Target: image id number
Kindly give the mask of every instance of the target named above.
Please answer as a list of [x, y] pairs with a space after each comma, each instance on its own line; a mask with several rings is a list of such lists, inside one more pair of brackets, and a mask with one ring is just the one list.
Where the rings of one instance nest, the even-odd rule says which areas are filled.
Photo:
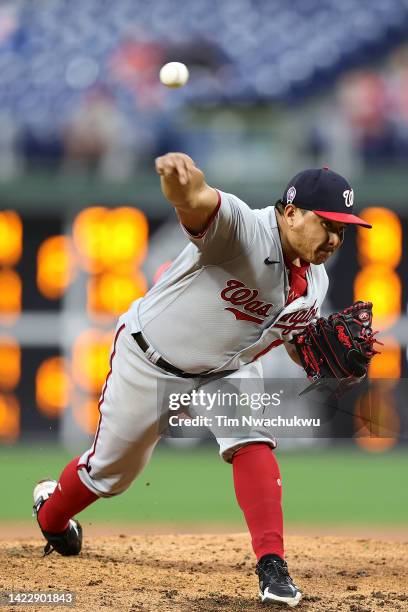
[[32, 604], [39, 605], [58, 605], [71, 606], [75, 605], [75, 593], [71, 592], [49, 592], [20, 591], [16, 592], [3, 592], [0, 597], [0, 604], [7, 605], [22, 605], [26, 604], [28, 605]]

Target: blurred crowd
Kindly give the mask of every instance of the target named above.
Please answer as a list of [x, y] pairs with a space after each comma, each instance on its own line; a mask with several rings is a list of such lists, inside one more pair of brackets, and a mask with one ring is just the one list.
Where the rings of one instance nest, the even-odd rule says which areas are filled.
[[[154, 4], [135, 0], [86, 0], [52, 0], [4, 0], [0, 5], [0, 180], [11, 178], [28, 169], [39, 167], [94, 172], [120, 181], [148, 165], [155, 156], [165, 151], [179, 149], [193, 151], [209, 143], [199, 130], [187, 136], [179, 126], [185, 109], [195, 106], [233, 111], [253, 106], [278, 103], [301, 106], [303, 101], [326, 93], [338, 81], [335, 109], [327, 109], [328, 121], [314, 125], [306, 142], [309, 153], [318, 157], [334, 146], [350, 147], [367, 164], [404, 157], [407, 151], [407, 50], [396, 51], [383, 69], [354, 72], [357, 67], [382, 58], [408, 38], [408, 0], [326, 0], [294, 0], [288, 4], [277, 0], [197, 0], [180, 10], [175, 0], [155, 0]], [[192, 71], [188, 87], [169, 91], [158, 82], [159, 67], [167, 61], [184, 61]], [[246, 144], [240, 133], [240, 146]]]
[[392, 164], [397, 165], [405, 163], [408, 157], [408, 46], [402, 46], [392, 53], [380, 69], [363, 69], [351, 71], [340, 78], [337, 84], [334, 98], [326, 104], [324, 120], [320, 117], [315, 118], [309, 137], [308, 146], [310, 152], [317, 158], [326, 158], [335, 155], [336, 150], [342, 149], [343, 154], [348, 150], [355, 162], [365, 166], [372, 166]]

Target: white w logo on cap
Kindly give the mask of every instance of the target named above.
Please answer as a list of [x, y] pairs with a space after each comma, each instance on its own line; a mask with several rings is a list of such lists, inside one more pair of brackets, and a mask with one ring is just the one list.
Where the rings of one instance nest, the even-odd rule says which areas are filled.
[[345, 200], [345, 206], [347, 207], [351, 207], [353, 206], [354, 198], [354, 194], [353, 189], [348, 189], [350, 190], [346, 190], [343, 192], [343, 196]]

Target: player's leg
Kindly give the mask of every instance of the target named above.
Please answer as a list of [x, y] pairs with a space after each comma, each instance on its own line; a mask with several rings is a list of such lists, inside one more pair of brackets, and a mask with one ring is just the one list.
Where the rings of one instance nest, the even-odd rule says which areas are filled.
[[263, 602], [274, 601], [285, 603], [293, 607], [300, 602], [302, 594], [289, 575], [287, 565], [284, 559], [282, 497], [282, 488], [279, 467], [273, 450], [267, 443], [255, 443], [241, 447], [233, 456], [232, 460], [235, 492], [237, 500], [245, 518], [252, 540], [252, 545], [258, 561], [256, 571], [259, 577], [260, 587], [260, 597]]
[[243, 513], [251, 536], [253, 549], [257, 559], [256, 572], [259, 578], [259, 594], [262, 602], [275, 601], [294, 607], [300, 602], [302, 594], [289, 575], [287, 565], [284, 558], [282, 495], [282, 485], [279, 467], [274, 453], [272, 440], [254, 442], [250, 440], [232, 441], [239, 446], [230, 447], [231, 439], [227, 440], [219, 440], [221, 453], [232, 464], [235, 492], [238, 503]]
[[[232, 463], [235, 493], [238, 503], [244, 515], [251, 536], [253, 549], [258, 562], [256, 569], [260, 583], [260, 596], [262, 601], [274, 601], [296, 606], [303, 595], [290, 578], [284, 556], [282, 496], [282, 483], [279, 467], [274, 451], [277, 441], [266, 431], [250, 431], [247, 436], [239, 436], [232, 429], [228, 438], [224, 429], [222, 438], [216, 436], [220, 447], [220, 454], [225, 461]], [[248, 379], [248, 389], [253, 389], [254, 383], [263, 376], [260, 364], [252, 364], [227, 378], [240, 378], [240, 392], [245, 388], [245, 380]]]
[[92, 447], [81, 456], [74, 459], [65, 467], [58, 482], [48, 481], [38, 484], [35, 490], [35, 508], [39, 524], [49, 543], [53, 538], [49, 535], [60, 535], [61, 550], [51, 542], [53, 547], [62, 554], [78, 554], [80, 547], [81, 532], [74, 537], [79, 524], [71, 518], [99, 498], [116, 495], [126, 490], [147, 463], [159, 438], [158, 413], [156, 396], [157, 378], [162, 375], [144, 356], [123, 323], [118, 326], [111, 354], [110, 369], [100, 400], [100, 419]]
[[[54, 534], [65, 532], [69, 527], [69, 522], [72, 517], [100, 498], [97, 494], [84, 485], [78, 476], [77, 467], [81, 457], [77, 456], [69, 462], [60, 475], [58, 482], [47, 480], [42, 481], [34, 488], [34, 500], [38, 523], [45, 534]], [[124, 328], [120, 322], [117, 327], [111, 352], [109, 378], [113, 372], [113, 362], [117, 352], [117, 345], [118, 339]], [[69, 553], [70, 546], [66, 547]], [[74, 546], [73, 550], [79, 548]], [[115, 362], [115, 372], [117, 365]]]
[[238, 503], [245, 517], [248, 528], [251, 535], [253, 549], [258, 561], [266, 554], [274, 554], [284, 559], [282, 493], [281, 478], [278, 464], [272, 448], [267, 444], [259, 442], [242, 446], [234, 454], [232, 460], [234, 487]]

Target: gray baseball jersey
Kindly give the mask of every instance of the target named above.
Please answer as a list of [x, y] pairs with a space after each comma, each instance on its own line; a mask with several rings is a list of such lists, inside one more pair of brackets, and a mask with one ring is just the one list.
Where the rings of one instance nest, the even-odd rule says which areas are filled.
[[324, 266], [311, 264], [307, 272], [307, 294], [286, 305], [289, 288], [289, 280], [284, 262], [274, 206], [270, 206], [260, 210], [252, 210], [242, 200], [231, 194], [220, 192], [218, 206], [205, 232], [194, 236], [184, 228], [190, 242], [154, 287], [141, 300], [135, 301], [127, 315], [132, 333], [141, 331], [153, 349], [165, 359], [182, 370], [194, 373], [237, 369], [255, 359], [283, 341], [288, 341], [318, 315], [328, 287], [328, 279]]
[[[154, 287], [119, 319], [110, 359], [110, 368], [99, 403], [100, 418], [93, 445], [81, 457], [77, 466], [79, 476], [86, 486], [99, 495], [106, 496], [118, 494], [127, 488], [147, 463], [160, 436], [158, 402], [158, 384], [165, 385], [171, 380], [183, 381], [154, 364], [160, 355], [177, 367], [188, 372], [236, 370], [228, 375], [228, 379], [236, 382], [241, 390], [251, 390], [262, 377], [262, 364], [257, 357], [299, 332], [317, 313], [326, 293], [328, 282], [324, 267], [311, 265], [307, 273], [308, 289], [306, 295], [286, 305], [289, 288], [274, 208], [253, 211], [243, 202], [231, 194], [219, 193], [219, 205], [207, 229], [199, 236], [193, 236], [186, 232], [191, 242]], [[257, 426], [247, 432], [229, 432], [228, 436], [217, 428], [209, 427], [218, 441], [221, 457], [230, 462], [236, 449], [250, 442], [263, 442], [275, 448], [276, 442], [272, 431]], [[131, 335], [141, 330], [150, 346], [149, 353], [144, 353]]]

